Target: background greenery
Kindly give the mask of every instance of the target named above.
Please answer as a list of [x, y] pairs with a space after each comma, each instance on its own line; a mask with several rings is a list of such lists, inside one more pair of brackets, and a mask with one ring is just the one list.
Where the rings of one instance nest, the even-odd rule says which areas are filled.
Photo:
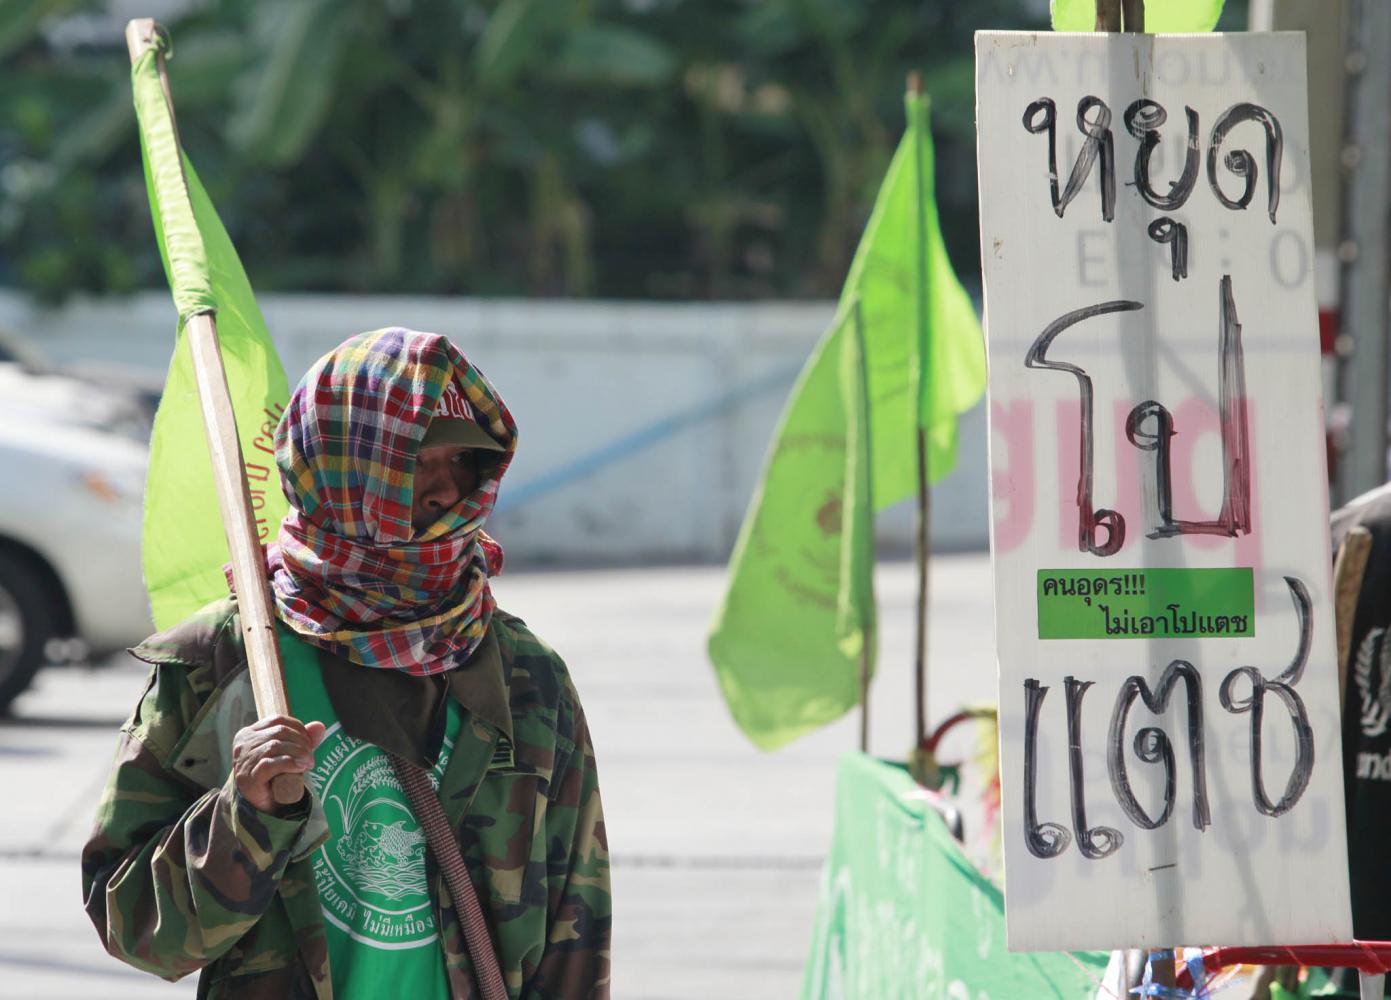
[[[950, 253], [968, 285], [977, 273], [972, 34], [978, 28], [1045, 28], [1042, 0], [206, 0], [169, 19], [175, 44], [170, 74], [181, 133], [258, 289], [684, 299], [834, 296], [837, 292], [901, 126], [906, 72], [920, 69], [933, 102], [939, 198]], [[148, 217], [129, 93], [127, 57], [116, 12], [97, 0], [0, 0], [0, 281], [54, 301], [78, 291], [121, 292], [163, 283]], [[1229, 3], [1223, 26], [1243, 25], [1245, 3]]]

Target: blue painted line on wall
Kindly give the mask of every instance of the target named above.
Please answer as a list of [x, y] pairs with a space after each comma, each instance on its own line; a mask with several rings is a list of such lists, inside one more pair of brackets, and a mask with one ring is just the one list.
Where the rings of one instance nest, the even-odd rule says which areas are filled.
[[773, 372], [706, 399], [690, 407], [645, 425], [520, 485], [514, 489], [503, 488], [494, 513], [506, 513], [566, 488], [595, 474], [608, 466], [626, 459], [680, 432], [721, 416], [751, 400], [790, 386], [803, 366], [799, 364]]

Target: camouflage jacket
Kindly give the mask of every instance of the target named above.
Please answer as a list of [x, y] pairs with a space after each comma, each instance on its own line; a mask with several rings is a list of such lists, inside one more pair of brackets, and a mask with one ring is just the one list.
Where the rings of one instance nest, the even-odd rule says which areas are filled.
[[[82, 861], [84, 903], [109, 952], [136, 967], [172, 980], [201, 969], [199, 997], [330, 1000], [332, 992], [322, 914], [309, 858], [327, 833], [308, 808], [286, 815], [263, 814], [241, 796], [230, 778], [231, 736], [256, 718], [237, 613], [228, 599], [131, 650], [153, 666], [147, 691], [120, 734], [116, 757]], [[509, 994], [512, 998], [608, 998], [609, 988], [610, 894], [607, 848], [592, 747], [578, 698], [562, 660], [516, 618], [499, 611], [493, 616], [512, 713], [513, 766], [491, 771], [500, 731], [467, 712], [439, 791], [489, 921]], [[470, 959], [438, 867], [426, 856], [452, 993], [459, 998], [476, 996]]]

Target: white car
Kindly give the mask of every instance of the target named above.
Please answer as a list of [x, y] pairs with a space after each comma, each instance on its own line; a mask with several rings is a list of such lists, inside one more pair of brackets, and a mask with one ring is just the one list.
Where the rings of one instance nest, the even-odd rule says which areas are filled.
[[0, 338], [0, 713], [30, 682], [34, 674], [47, 660], [96, 658], [137, 642], [152, 630], [141, 570], [140, 545], [144, 481], [147, 464], [150, 409], [141, 394], [57, 373], [18, 356], [11, 341]]

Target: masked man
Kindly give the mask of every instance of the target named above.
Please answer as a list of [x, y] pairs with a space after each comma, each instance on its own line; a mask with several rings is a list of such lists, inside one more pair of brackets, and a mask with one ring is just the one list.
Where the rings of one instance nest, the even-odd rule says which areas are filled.
[[[494, 389], [448, 340], [436, 335], [389, 329], [352, 338], [316, 363], [296, 389], [276, 435], [277, 462], [290, 509], [267, 556], [289, 699], [296, 718], [256, 719], [235, 597], [225, 598], [131, 651], [153, 667], [147, 690], [125, 727], [82, 864], [86, 908], [112, 955], [171, 980], [202, 969], [199, 995], [217, 998], [459, 998], [479, 995], [460, 917], [388, 753], [429, 774], [473, 882], [509, 998], [607, 998], [610, 919], [608, 856], [593, 751], [579, 700], [563, 662], [518, 619], [495, 607], [488, 580], [501, 568], [502, 552], [482, 530], [516, 446], [515, 422]], [[270, 782], [285, 773], [302, 774], [312, 792], [288, 807], [275, 804]]]

